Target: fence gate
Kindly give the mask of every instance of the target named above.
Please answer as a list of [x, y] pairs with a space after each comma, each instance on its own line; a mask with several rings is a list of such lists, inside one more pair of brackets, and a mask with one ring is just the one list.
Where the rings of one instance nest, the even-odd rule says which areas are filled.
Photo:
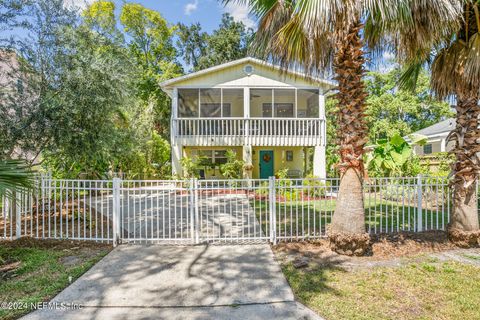
[[160, 181], [130, 181], [114, 179], [113, 186], [113, 218], [116, 237], [114, 242], [141, 242], [175, 244], [187, 244], [228, 242], [233, 243], [266, 242], [272, 238], [269, 230], [270, 212], [268, 197], [268, 181], [262, 185], [261, 181], [238, 181], [218, 180], [214, 181], [182, 180]]

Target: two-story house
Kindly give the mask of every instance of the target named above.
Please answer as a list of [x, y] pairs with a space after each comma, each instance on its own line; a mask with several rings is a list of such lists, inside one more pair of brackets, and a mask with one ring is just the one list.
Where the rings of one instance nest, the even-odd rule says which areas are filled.
[[161, 84], [162, 88], [172, 99], [171, 136], [173, 174], [182, 176], [183, 172], [181, 158], [200, 156], [208, 160], [201, 175], [207, 179], [221, 177], [218, 167], [226, 161], [226, 150], [232, 150], [246, 163], [244, 176], [250, 178], [267, 178], [274, 175], [279, 170], [287, 168], [290, 176], [303, 176], [305, 169], [307, 148], [313, 148], [313, 175], [320, 177], [325, 177], [326, 122], [325, 117], [325, 94], [335, 86], [331, 81], [310, 77], [294, 72], [281, 72], [279, 67], [254, 58], [247, 57], [166, 81]]

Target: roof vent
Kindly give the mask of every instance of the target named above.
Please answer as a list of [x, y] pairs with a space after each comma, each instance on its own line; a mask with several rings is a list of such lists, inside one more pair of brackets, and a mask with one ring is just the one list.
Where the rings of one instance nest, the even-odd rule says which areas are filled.
[[254, 67], [251, 65], [246, 65], [243, 70], [244, 70], [244, 71], [248, 76], [252, 75], [254, 71]]

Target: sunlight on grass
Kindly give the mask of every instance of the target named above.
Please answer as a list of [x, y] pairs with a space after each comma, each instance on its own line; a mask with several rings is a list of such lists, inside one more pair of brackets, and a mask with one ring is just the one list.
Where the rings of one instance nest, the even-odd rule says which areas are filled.
[[415, 263], [402, 267], [379, 267], [347, 272], [338, 268], [320, 268], [313, 271], [308, 271], [295, 269], [291, 264], [285, 265], [282, 268], [297, 298], [320, 315], [330, 320], [341, 319], [480, 319], [480, 309], [477, 304], [480, 299], [480, 286], [476, 285], [480, 282], [480, 268], [455, 262], [433, 263], [428, 261], [420, 263]]
[[[18, 268], [9, 273], [1, 272], [2, 279], [0, 283], [0, 302], [34, 303], [47, 301], [69, 285], [69, 276], [74, 281], [110, 251], [109, 247], [87, 248], [79, 248], [77, 244], [66, 241], [67, 245], [49, 247], [45, 246], [36, 246], [29, 243], [19, 245], [14, 242], [3, 242], [0, 246], [0, 265], [18, 264]], [[0, 319], [15, 319], [23, 314], [28, 313], [30, 310], [22, 309], [12, 310], [0, 309]], [[74, 262], [68, 263], [69, 259]]]

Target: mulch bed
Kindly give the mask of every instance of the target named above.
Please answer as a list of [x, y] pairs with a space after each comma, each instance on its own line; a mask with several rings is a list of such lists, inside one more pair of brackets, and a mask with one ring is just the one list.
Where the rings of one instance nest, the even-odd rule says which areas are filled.
[[372, 236], [372, 244], [371, 249], [365, 256], [359, 257], [351, 257], [337, 254], [330, 249], [330, 244], [328, 239], [324, 239], [312, 241], [292, 242], [287, 242], [272, 246], [278, 258], [284, 262], [292, 262], [300, 267], [308, 265], [306, 262], [312, 262], [316, 265], [321, 265], [364, 264], [369, 265], [369, 262], [392, 260], [424, 254], [446, 251], [458, 248], [452, 243], [448, 241], [447, 233], [443, 231], [427, 231], [429, 232], [413, 233], [384, 234]]

